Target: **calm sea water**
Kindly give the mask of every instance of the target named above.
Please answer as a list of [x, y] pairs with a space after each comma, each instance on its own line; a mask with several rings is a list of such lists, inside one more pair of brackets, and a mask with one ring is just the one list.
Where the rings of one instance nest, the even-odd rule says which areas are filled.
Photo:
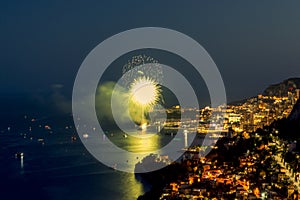
[[[0, 189], [1, 199], [76, 199], [80, 200], [85, 199], [119, 199], [130, 200], [135, 199], [149, 189], [149, 185], [136, 179], [135, 174], [118, 172], [103, 165], [93, 158], [85, 149], [79, 141], [71, 142], [70, 136], [66, 138], [69, 140], [62, 140], [63, 135], [56, 135], [50, 136], [45, 140], [45, 144], [38, 142], [36, 136], [31, 140], [28, 134], [25, 138], [19, 134], [9, 132], [0, 134]], [[15, 158], [16, 152], [24, 152], [23, 163], [20, 158]]]
[[[59, 129], [51, 131], [47, 130], [42, 127], [35, 126], [32, 131], [27, 130], [23, 131], [13, 129], [9, 130], [0, 131], [0, 199], [37, 199], [54, 200], [67, 199], [80, 200], [84, 199], [89, 200], [111, 199], [124, 200], [131, 200], [136, 199], [141, 195], [150, 189], [150, 185], [140, 178], [131, 173], [120, 172], [105, 166], [89, 154], [79, 139], [72, 141], [71, 138], [74, 133], [72, 130]], [[135, 152], [150, 151], [167, 144], [174, 136], [157, 134], [149, 138], [131, 140], [129, 136], [126, 140], [123, 134], [114, 132], [113, 136], [108, 135], [107, 138], [116, 143], [123, 148]], [[14, 156], [19, 152], [23, 152], [24, 156], [23, 160]], [[182, 141], [176, 141], [184, 144], [184, 137]]]
[[[105, 166], [93, 158], [86, 150], [79, 140], [71, 141], [71, 134], [61, 133], [56, 133], [48, 134], [36, 132], [31, 134], [27, 132], [26, 136], [20, 132], [8, 131], [0, 133], [0, 189], [1, 199], [64, 199], [83, 200], [81, 199], [94, 200], [110, 199], [123, 200], [130, 200], [137, 199], [139, 195], [150, 189], [150, 185], [143, 181], [138, 179], [134, 174], [121, 172], [112, 169]], [[125, 148], [134, 151], [144, 151], [146, 145], [149, 150], [157, 148], [171, 140], [173, 136], [161, 135], [157, 135], [145, 145], [145, 142], [126, 141], [121, 133], [115, 133], [113, 140]], [[20, 158], [15, 158], [16, 152], [24, 152], [23, 162]], [[37, 141], [42, 137], [45, 141]]]

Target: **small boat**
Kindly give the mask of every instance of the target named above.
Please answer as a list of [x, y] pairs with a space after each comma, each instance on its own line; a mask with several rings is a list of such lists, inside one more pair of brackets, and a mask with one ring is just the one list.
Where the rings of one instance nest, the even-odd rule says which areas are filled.
[[42, 143], [43, 141], [44, 143], [44, 139], [42, 138], [38, 138], [38, 140], [37, 141]]
[[77, 139], [77, 138], [74, 134], [71, 138], [72, 141], [76, 141]]
[[22, 159], [24, 157], [24, 153], [22, 152], [18, 152], [15, 154], [15, 158]]

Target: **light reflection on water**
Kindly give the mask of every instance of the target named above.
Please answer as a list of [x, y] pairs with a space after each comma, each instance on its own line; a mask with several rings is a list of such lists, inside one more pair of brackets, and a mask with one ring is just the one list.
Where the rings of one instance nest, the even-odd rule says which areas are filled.
[[109, 139], [116, 145], [120, 147], [125, 150], [136, 153], [145, 153], [154, 151], [160, 149], [165, 143], [169, 142], [171, 138], [167, 136], [163, 136], [159, 134], [149, 133], [142, 133], [138, 132], [134, 133], [132, 132], [125, 138], [123, 133], [119, 132], [110, 137]]
[[[72, 199], [76, 200], [89, 199], [112, 199], [131, 200], [135, 199], [149, 189], [149, 185], [142, 184], [140, 180], [137, 180], [134, 174], [116, 171], [101, 164], [90, 155], [79, 141], [75, 142], [71, 142], [70, 137], [65, 134], [46, 136], [45, 140], [50, 142], [43, 145], [33, 141], [24, 139], [17, 134], [0, 134], [0, 144], [1, 148], [0, 155], [0, 192], [4, 197], [9, 196], [9, 199], [42, 199], [46, 200], [59, 199]], [[15, 152], [24, 152], [24, 158], [16, 159]]]
[[[154, 133], [152, 132], [147, 132], [147, 133], [139, 131], [131, 131], [125, 138], [123, 132], [119, 131], [120, 132], [115, 132], [111, 135], [107, 136], [107, 139], [110, 139], [113, 143], [121, 148], [134, 153], [149, 153], [149, 154], [153, 151], [157, 150], [168, 144], [175, 136]], [[120, 186], [126, 188], [127, 193], [121, 198], [125, 200], [137, 199], [138, 196], [144, 193], [149, 190], [150, 186], [146, 184], [142, 184], [140, 180], [137, 180], [135, 174], [132, 173], [118, 172], [121, 176], [127, 177], [120, 179]], [[143, 158], [128, 157], [128, 162], [132, 164], [132, 167]], [[184, 141], [179, 141], [182, 142]]]
[[[80, 141], [72, 142], [69, 135], [65, 134], [49, 135], [45, 136], [45, 145], [23, 139], [17, 135], [9, 134], [11, 135], [2, 135], [0, 143], [3, 151], [0, 153], [7, 156], [0, 156], [0, 176], [4, 177], [5, 183], [0, 180], [0, 184], [7, 185], [2, 191], [8, 192], [15, 197], [37, 199], [62, 199], [66, 197], [76, 200], [87, 199], [117, 199], [130, 200], [135, 199], [148, 190], [150, 186], [146, 184], [142, 184], [140, 180], [137, 180], [134, 174], [116, 171], [103, 165], [93, 158], [86, 150]], [[160, 148], [174, 138], [173, 136], [160, 134], [142, 135], [142, 138], [134, 137], [123, 137], [122, 133], [115, 132], [113, 136], [106, 137], [123, 148], [133, 152], [148, 152]], [[24, 160], [18, 160], [14, 158], [14, 154], [19, 151], [24, 152]], [[18, 191], [21, 187], [23, 192], [12, 192], [12, 190]], [[127, 158], [133, 160], [138, 163], [137, 158]], [[182, 138], [178, 142], [184, 144]], [[137, 130], [136, 134], [140, 134]]]
[[[170, 160], [174, 161], [178, 159], [183, 151], [187, 144], [191, 144], [194, 138], [194, 134], [190, 135], [190, 134], [185, 135], [184, 133], [180, 132], [176, 134], [170, 135], [163, 134], [159, 133], [148, 132], [146, 133], [135, 130], [135, 132], [127, 132], [125, 137], [123, 132], [119, 131], [114, 131], [111, 135], [111, 131], [106, 138], [111, 141], [115, 145], [124, 150], [122, 154], [115, 150], [111, 148], [106, 148], [107, 155], [114, 155], [111, 157], [107, 158], [111, 164], [112, 168], [123, 170], [121, 171], [135, 172], [135, 165], [151, 154], [155, 154], [159, 156], [168, 156]], [[165, 146], [172, 142], [172, 146]], [[153, 168], [154, 171], [157, 168]], [[153, 171], [148, 169], [147, 171]], [[125, 152], [128, 151], [128, 153]]]
[[126, 175], [126, 178], [119, 180], [121, 181], [121, 185], [127, 190], [124, 194], [123, 198], [121, 199], [128, 200], [137, 199], [139, 196], [143, 194], [150, 189], [149, 186], [150, 185], [143, 185], [140, 181], [136, 179], [135, 175], [132, 173], [130, 173]]

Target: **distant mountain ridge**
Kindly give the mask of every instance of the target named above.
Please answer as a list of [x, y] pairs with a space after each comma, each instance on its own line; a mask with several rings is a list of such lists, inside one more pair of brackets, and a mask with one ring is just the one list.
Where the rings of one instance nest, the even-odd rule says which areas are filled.
[[[270, 85], [263, 91], [262, 95], [265, 96], [272, 96], [283, 97], [288, 96], [288, 92], [291, 92], [295, 94], [297, 89], [300, 89], [300, 78], [294, 77], [295, 78], [290, 78], [283, 81], [279, 83]], [[240, 105], [244, 103], [250, 99], [257, 97], [258, 96], [254, 96], [252, 97], [247, 97], [243, 99], [233, 101], [228, 103], [230, 105]]]
[[300, 89], [300, 78], [290, 78], [288, 79], [283, 81], [283, 82], [276, 84], [271, 85], [266, 88], [262, 94], [265, 96], [279, 96], [277, 97], [287, 96], [288, 92], [292, 92], [296, 90], [296, 89]]
[[[300, 78], [294, 77], [295, 78], [290, 78], [283, 81], [279, 83], [270, 85], [263, 91], [262, 95], [265, 96], [272, 96], [283, 97], [288, 96], [288, 92], [296, 93], [296, 89], [300, 89]], [[258, 96], [253, 96], [251, 97], [247, 97], [243, 99], [233, 101], [228, 103], [230, 105], [240, 105], [244, 103], [250, 99], [257, 97]]]

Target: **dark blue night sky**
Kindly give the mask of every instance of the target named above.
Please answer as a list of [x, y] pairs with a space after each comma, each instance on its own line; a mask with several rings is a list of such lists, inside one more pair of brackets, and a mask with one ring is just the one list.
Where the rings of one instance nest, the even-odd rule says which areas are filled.
[[299, 58], [300, 46], [300, 14], [299, 10], [300, 2], [296, 1], [253, 1], [249, 2], [231, 1], [222, 2], [216, 1], [199, 2], [195, 1], [188, 3], [180, 1], [152, 1], [148, 2], [132, 1], [18, 1], [1, 1], [0, 8], [1, 45], [0, 50], [1, 59], [0, 88], [1, 98], [29, 96], [41, 93], [51, 93], [51, 85], [61, 83], [64, 87], [61, 92], [66, 99], [70, 99], [74, 80], [78, 69], [85, 56], [97, 45], [107, 38], [119, 32], [138, 27], [154, 26], [170, 28], [186, 34], [197, 40], [209, 53], [217, 64], [224, 80], [229, 101], [256, 95], [270, 84], [279, 82], [290, 77], [300, 76], [300, 62]]

